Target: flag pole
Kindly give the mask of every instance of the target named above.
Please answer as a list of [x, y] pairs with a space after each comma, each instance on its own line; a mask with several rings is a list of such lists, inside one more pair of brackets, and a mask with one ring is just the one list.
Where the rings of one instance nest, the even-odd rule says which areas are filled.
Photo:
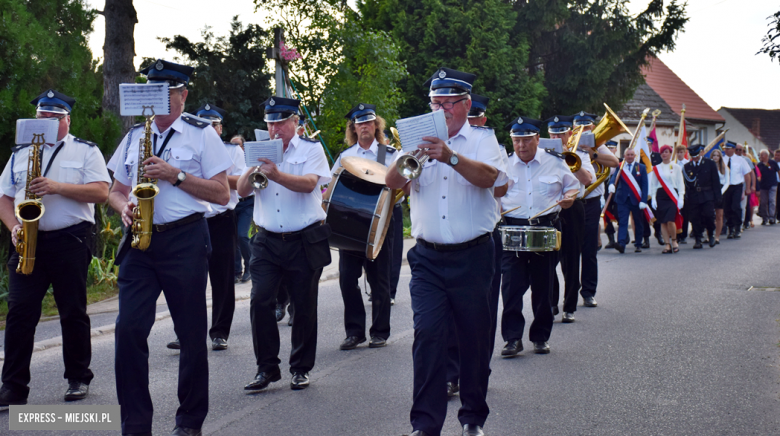
[[678, 162], [676, 149], [682, 144], [683, 135], [687, 133], [685, 129], [685, 116], [686, 108], [684, 102], [682, 105], [680, 125], [679, 126], [679, 131], [676, 145], [673, 151], [673, 162]]
[[[637, 126], [637, 128], [634, 134], [627, 150], [633, 149], [637, 145], [638, 136], [645, 121], [649, 113], [650, 109], [646, 108], [643, 112]], [[625, 164], [625, 158], [620, 164], [615, 181], [615, 185], [616, 189], [620, 179], [620, 175], [622, 171]], [[611, 192], [606, 201], [601, 213], [601, 217], [603, 218], [613, 196]]]

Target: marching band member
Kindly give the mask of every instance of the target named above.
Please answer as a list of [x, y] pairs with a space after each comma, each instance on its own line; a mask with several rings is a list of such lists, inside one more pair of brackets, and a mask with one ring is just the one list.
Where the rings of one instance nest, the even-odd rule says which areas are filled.
[[[366, 341], [365, 330], [366, 314], [358, 281], [364, 268], [371, 288], [372, 322], [369, 332], [370, 337], [369, 348], [379, 348], [385, 346], [390, 333], [390, 315], [391, 309], [389, 283], [394, 245], [394, 217], [391, 216], [384, 242], [378, 256], [372, 261], [368, 260], [364, 252], [339, 249], [339, 282], [344, 303], [344, 318], [346, 338], [340, 346], [340, 350], [351, 350]], [[393, 161], [396, 149], [385, 144], [387, 140], [384, 134], [385, 120], [376, 114], [374, 105], [359, 103], [346, 115], [347, 121], [345, 142], [349, 147], [340, 154], [332, 168], [334, 172], [341, 167], [341, 157], [355, 156], [376, 161], [388, 167]]]
[[[86, 311], [86, 289], [88, 266], [92, 257], [94, 214], [94, 203], [103, 203], [107, 199], [110, 180], [103, 157], [96, 144], [75, 137], [69, 133], [70, 115], [76, 100], [53, 90], [47, 90], [32, 101], [37, 107], [36, 118], [58, 120], [58, 134], [56, 143], [43, 145], [41, 152], [41, 174], [30, 182], [29, 190], [40, 198], [45, 210], [38, 223], [36, 258], [32, 273], [27, 275], [16, 272], [20, 255], [13, 249], [7, 263], [9, 278], [8, 311], [5, 329], [5, 357], [2, 370], [2, 387], [0, 391], [0, 407], [26, 404], [29, 393], [30, 367], [36, 328], [41, 315], [41, 304], [48, 288], [52, 287], [60, 318], [63, 341], [64, 378], [68, 380], [68, 388], [64, 397], [65, 401], [86, 399], [93, 374], [89, 367], [91, 360], [90, 319]], [[29, 146], [15, 147], [1, 176], [0, 217], [11, 233], [12, 242], [15, 247], [21, 240], [18, 233], [22, 227], [15, 214], [15, 207], [26, 198]]]
[[694, 249], [702, 249], [702, 235], [706, 228], [709, 246], [713, 248], [716, 244], [715, 239], [715, 204], [721, 202], [721, 188], [717, 166], [712, 160], [702, 157], [700, 153], [706, 148], [699, 144], [687, 147], [691, 160], [684, 167], [683, 174], [685, 181], [685, 200], [695, 239]]
[[[412, 274], [410, 286], [415, 332], [413, 348], [414, 384], [412, 409], [410, 415], [414, 436], [439, 436], [447, 413], [446, 369], [448, 336], [456, 333], [460, 352], [460, 396], [462, 404], [459, 414], [464, 436], [484, 435], [482, 428], [489, 412], [486, 400], [490, 352], [488, 348], [491, 316], [488, 300], [494, 267], [494, 250], [491, 235], [498, 217], [492, 188], [504, 185], [506, 180], [496, 137], [490, 129], [476, 128], [467, 124], [467, 116], [472, 103], [469, 95], [475, 75], [441, 67], [424, 86], [430, 86], [431, 110], [444, 110], [449, 137], [446, 141], [433, 137], [422, 137], [428, 143], [419, 146], [430, 158], [424, 165], [420, 177], [411, 182], [411, 209], [412, 235], [418, 240], [407, 256]], [[387, 186], [397, 190], [408, 182], [396, 171], [389, 171], [386, 177]], [[455, 332], [450, 331], [449, 320], [454, 317]]]
[[[506, 213], [504, 219], [509, 225], [553, 227], [560, 229], [559, 211], [572, 207], [579, 192], [580, 183], [559, 153], [538, 148], [541, 121], [519, 116], [510, 126], [515, 153], [509, 159], [507, 172], [509, 179], [509, 190], [501, 200], [503, 209], [508, 211], [519, 206], [516, 210]], [[502, 274], [502, 295], [504, 307], [502, 317], [502, 335], [506, 343], [501, 356], [511, 357], [523, 350], [522, 339], [525, 323], [523, 313], [523, 296], [530, 286], [534, 319], [529, 330], [529, 339], [534, 344], [534, 353], [545, 354], [550, 352], [549, 342], [554, 316], [550, 302], [554, 284], [555, 268], [558, 261], [559, 252], [515, 252], [505, 251], [503, 255]], [[538, 217], [532, 217], [557, 203], [550, 211]]]
[[[590, 154], [577, 146], [576, 153], [581, 160], [581, 168], [573, 174], [580, 183], [580, 194], [571, 206], [560, 212], [563, 242], [559, 253], [564, 282], [564, 297], [562, 322], [567, 323], [574, 322], [578, 296], [581, 287], [580, 280], [580, 264], [585, 232], [585, 213], [584, 202], [581, 198], [586, 186], [595, 180], [595, 171], [590, 161]], [[573, 116], [557, 115], [545, 121], [548, 125], [548, 131], [552, 139], [561, 139], [565, 149], [572, 135]], [[560, 287], [556, 274], [554, 278], [555, 283], [551, 299], [554, 315], [558, 312], [559, 291]]]
[[723, 196], [724, 206], [724, 212], [727, 221], [728, 233], [727, 239], [737, 239], [741, 238], [740, 234], [743, 217], [742, 209], [740, 203], [745, 198], [746, 194], [745, 186], [750, 184], [751, 169], [745, 160], [739, 156], [735, 156], [735, 149], [737, 144], [731, 141], [727, 141], [723, 148], [726, 155], [723, 159], [726, 166], [729, 170], [729, 176], [728, 187]]
[[[662, 253], [667, 254], [678, 252], [676, 221], [677, 216], [681, 211], [685, 202], [686, 187], [683, 178], [682, 170], [679, 164], [671, 162], [672, 154], [672, 146], [665, 145], [660, 148], [662, 163], [654, 166], [654, 170], [648, 177], [648, 188], [652, 207], [655, 212], [656, 221], [660, 223], [664, 240], [669, 242], [666, 248]], [[636, 214], [633, 220], [637, 220]]]
[[318, 141], [295, 135], [299, 117], [299, 100], [271, 96], [264, 104], [266, 121], [271, 138], [277, 137], [283, 141], [283, 162], [278, 165], [265, 158], [257, 159], [261, 164], [256, 170], [265, 174], [269, 182], [265, 189], [253, 188], [251, 177], [255, 168], [248, 169], [240, 178], [238, 184], [238, 195], [247, 196], [254, 189], [255, 196], [254, 219], [260, 230], [252, 239], [252, 257], [250, 263], [252, 286], [250, 311], [254, 349], [257, 362], [257, 376], [243, 389], [252, 391], [264, 389], [271, 383], [281, 379], [279, 353], [280, 341], [275, 312], [277, 293], [283, 281], [287, 287], [289, 297], [295, 309], [291, 336], [292, 348], [290, 357], [291, 389], [300, 390], [309, 387], [309, 372], [315, 364], [317, 336], [317, 310], [318, 284], [323, 268], [331, 262], [328, 240], [331, 228], [324, 222], [326, 215], [322, 207], [322, 196], [319, 186], [330, 182], [331, 176], [324, 150]]
[[630, 213], [634, 218], [635, 252], [641, 252], [644, 221], [641, 216], [643, 210], [647, 208], [646, 200], [648, 191], [648, 181], [646, 169], [643, 163], [635, 162], [636, 152], [632, 149], [627, 149], [624, 154], [625, 163], [622, 170], [627, 176], [637, 182], [636, 186], [629, 186], [629, 182], [621, 183], [616, 192], [616, 183], [621, 171], [616, 171], [610, 178], [608, 192], [615, 195], [613, 200], [617, 205], [619, 224], [618, 233], [619, 237], [615, 248], [622, 254], [630, 240], [628, 234], [628, 221]]
[[170, 115], [156, 115], [151, 127], [153, 157], [139, 163], [139, 139], [145, 134], [143, 129], [133, 128], [117, 148], [112, 161], [117, 163], [109, 203], [121, 216], [124, 224], [130, 226], [133, 221], [134, 198], [129, 197], [137, 182], [138, 166], [144, 164], [146, 177], [156, 179], [159, 192], [154, 200], [153, 232], [150, 246], [144, 251], [131, 247], [127, 231], [117, 252], [119, 297], [119, 312], [116, 323], [115, 365], [117, 394], [121, 409], [122, 433], [151, 435], [153, 407], [149, 391], [147, 339], [154, 323], [156, 301], [160, 293], [164, 292], [181, 348], [179, 371], [179, 406], [173, 435], [201, 435], [200, 429], [208, 411], [208, 366], [205, 340], [207, 331], [206, 295], [208, 260], [211, 249], [210, 236], [204, 214], [209, 212], [211, 203], [226, 205], [231, 200], [226, 173], [233, 163], [217, 133], [207, 121], [186, 114], [182, 115], [188, 93], [187, 84], [194, 68], [159, 60], [141, 71], [151, 83], [166, 83], [170, 90]]

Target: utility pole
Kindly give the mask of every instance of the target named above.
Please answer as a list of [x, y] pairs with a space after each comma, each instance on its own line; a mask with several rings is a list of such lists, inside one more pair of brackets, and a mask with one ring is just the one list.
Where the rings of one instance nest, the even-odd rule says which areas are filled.
[[270, 47], [266, 48], [266, 59], [274, 59], [275, 63], [275, 79], [276, 83], [275, 88], [275, 96], [289, 98], [291, 97], [286, 95], [285, 84], [284, 78], [286, 70], [286, 63], [281, 56], [281, 49], [284, 36], [283, 28], [278, 27], [274, 29], [274, 47]]

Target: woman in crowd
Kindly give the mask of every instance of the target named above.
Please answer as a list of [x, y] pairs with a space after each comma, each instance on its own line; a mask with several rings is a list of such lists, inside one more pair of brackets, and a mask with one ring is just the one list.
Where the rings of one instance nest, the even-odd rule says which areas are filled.
[[[729, 173], [729, 168], [724, 164], [721, 150], [716, 149], [711, 152], [710, 158], [716, 163], [718, 170], [722, 193], [724, 193], [728, 187]], [[721, 234], [723, 228], [724, 208], [722, 197], [721, 196], [721, 201], [715, 204], [716, 216], [716, 230], [715, 232], [716, 244], [719, 244], [719, 237]]]
[[[681, 165], [671, 162], [673, 148], [667, 144], [661, 147], [660, 152], [663, 162], [655, 167], [663, 180], [659, 180], [655, 170], [649, 174], [649, 192], [652, 199], [652, 206], [656, 213], [657, 222], [660, 223], [666, 246], [662, 253], [666, 254], [678, 252], [676, 218], [684, 202], [685, 188]], [[671, 197], [663, 186], [664, 183], [676, 195], [677, 200]]]

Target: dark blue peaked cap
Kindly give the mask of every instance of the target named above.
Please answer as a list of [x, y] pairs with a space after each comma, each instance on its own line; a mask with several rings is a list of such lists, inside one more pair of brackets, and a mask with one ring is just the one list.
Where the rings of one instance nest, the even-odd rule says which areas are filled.
[[279, 122], [287, 119], [294, 115], [298, 115], [300, 100], [273, 96], [263, 102], [265, 112], [264, 121], [267, 122]]
[[484, 116], [489, 102], [490, 98], [483, 96], [475, 94], [471, 94], [472, 103], [471, 108], [469, 112], [468, 117], [478, 118]]
[[222, 121], [227, 113], [227, 111], [213, 105], [206, 103], [206, 104], [197, 109], [195, 115], [199, 117], [204, 118], [210, 119], [213, 121]]
[[371, 121], [376, 119], [375, 105], [369, 104], [360, 103], [352, 108], [345, 118], [352, 120], [356, 124]]
[[724, 146], [724, 148], [736, 148], [737, 144], [735, 142], [731, 141], [727, 141]]
[[573, 115], [573, 124], [577, 126], [582, 125], [587, 125], [594, 124], [597, 117], [597, 115], [584, 112], [585, 111], [581, 111], [577, 114]]
[[192, 67], [159, 59], [139, 72], [147, 76], [148, 83], [156, 83], [167, 82], [171, 88], [178, 88], [182, 86], [186, 86], [194, 70]]
[[504, 127], [510, 129], [510, 137], [527, 137], [539, 134], [542, 123], [542, 121], [520, 116]]
[[456, 96], [470, 94], [476, 75], [447, 68], [442, 67], [429, 79], [422, 85], [430, 88], [429, 96]]
[[573, 124], [573, 116], [556, 115], [544, 121], [544, 122], [548, 124], [548, 131], [555, 134], [564, 133], [570, 130]]
[[30, 102], [32, 104], [37, 106], [37, 111], [67, 114], [71, 112], [76, 100], [52, 89], [48, 89]]
[[695, 157], [699, 155], [699, 154], [705, 147], [704, 145], [700, 144], [694, 144], [696, 145], [692, 145], [687, 148], [688, 152], [691, 157]]

